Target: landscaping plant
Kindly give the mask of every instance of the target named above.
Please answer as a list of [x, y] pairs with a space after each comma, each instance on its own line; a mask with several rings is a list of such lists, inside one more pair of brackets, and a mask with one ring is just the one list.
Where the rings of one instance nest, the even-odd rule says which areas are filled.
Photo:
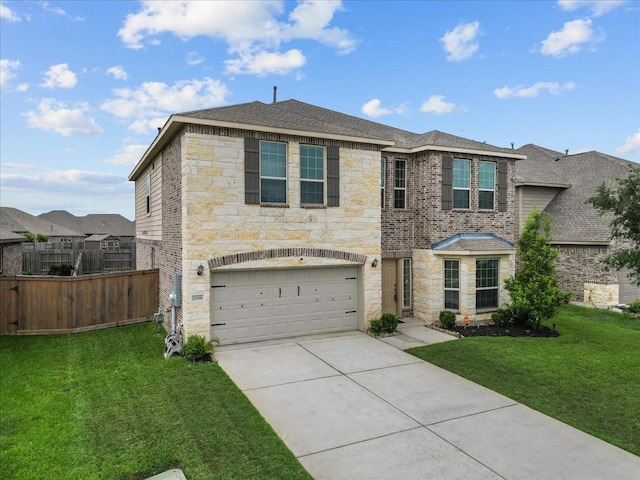
[[449, 330], [453, 330], [456, 324], [456, 316], [454, 312], [448, 310], [444, 310], [439, 313], [439, 319], [441, 323], [443, 328]]
[[391, 334], [396, 332], [398, 321], [397, 317], [393, 314], [386, 313], [388, 314], [383, 314], [381, 318], [372, 320], [369, 327], [369, 332], [375, 336], [379, 336], [385, 334]]
[[205, 337], [198, 335], [190, 335], [187, 340], [182, 346], [181, 352], [185, 358], [191, 362], [202, 361], [208, 358], [211, 359], [214, 351], [213, 345], [218, 343], [217, 339], [212, 339], [211, 343], [206, 341]]
[[568, 302], [570, 295], [561, 291], [556, 273], [556, 259], [558, 255], [558, 251], [550, 246], [551, 216], [538, 210], [532, 210], [526, 222], [523, 231], [517, 243], [517, 253], [520, 263], [514, 277], [505, 280], [505, 288], [510, 293], [511, 303], [506, 307], [515, 323], [538, 329], [542, 322], [552, 317], [556, 309], [560, 304]]

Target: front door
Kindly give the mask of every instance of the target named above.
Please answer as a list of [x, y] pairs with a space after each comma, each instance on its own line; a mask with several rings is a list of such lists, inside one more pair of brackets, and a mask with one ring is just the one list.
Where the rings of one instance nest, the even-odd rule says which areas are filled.
[[399, 297], [397, 285], [397, 259], [383, 259], [382, 264], [382, 313], [390, 313], [401, 317], [401, 310], [399, 314]]

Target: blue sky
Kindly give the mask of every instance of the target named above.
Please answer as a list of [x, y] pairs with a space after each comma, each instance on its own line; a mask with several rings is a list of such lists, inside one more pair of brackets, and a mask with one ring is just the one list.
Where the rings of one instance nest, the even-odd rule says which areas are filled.
[[278, 100], [291, 98], [418, 133], [437, 130], [504, 147], [532, 143], [568, 153], [596, 150], [640, 163], [640, 1], [368, 1], [151, 2], [95, 1], [2, 1], [0, 7], [0, 204], [38, 214], [60, 208], [79, 216], [91, 213], [118, 213], [134, 219], [133, 184], [126, 178], [171, 113], [255, 101], [272, 102], [273, 85], [278, 85]]

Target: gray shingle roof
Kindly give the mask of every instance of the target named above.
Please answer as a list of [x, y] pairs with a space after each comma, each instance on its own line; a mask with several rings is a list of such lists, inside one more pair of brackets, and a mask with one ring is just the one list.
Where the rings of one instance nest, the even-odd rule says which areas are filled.
[[3, 228], [0, 228], [0, 243], [6, 244], [7, 243], [21, 243], [25, 241], [25, 237], [24, 236]]
[[518, 148], [517, 152], [527, 155], [527, 161], [516, 162], [516, 183], [521, 184], [551, 186], [561, 186], [568, 187], [571, 183], [564, 176], [562, 172], [557, 169], [556, 160], [566, 155], [565, 154], [531, 144]]
[[74, 215], [64, 210], [54, 210], [37, 216], [75, 231], [81, 232], [86, 235], [99, 234], [110, 234], [116, 236], [126, 236], [133, 237], [135, 234], [135, 223], [118, 214], [90, 214], [80, 217]]
[[506, 240], [493, 234], [487, 233], [460, 233], [454, 235], [435, 244], [432, 247], [434, 251], [448, 252], [449, 251], [466, 251], [470, 252], [489, 251], [513, 251], [515, 248], [513, 244]]
[[409, 149], [427, 146], [474, 149], [482, 151], [518, 154], [514, 150], [491, 145], [437, 131], [418, 134], [346, 114], [294, 100], [287, 100], [269, 104], [256, 101], [249, 103], [181, 113], [180, 116], [278, 128], [283, 128], [328, 134], [347, 135], [370, 139], [395, 142], [396, 147]]
[[[587, 199], [596, 194], [597, 187], [603, 182], [611, 187], [615, 187], [618, 179], [629, 175], [629, 166], [638, 166], [638, 164], [594, 151], [570, 155], [561, 154], [532, 145], [528, 145], [519, 150], [528, 155], [527, 159], [516, 163], [516, 172], [526, 182], [532, 179], [539, 180], [543, 175], [547, 178], [560, 178], [571, 187], [562, 190], [550, 203], [545, 211], [553, 215], [552, 242], [608, 242], [610, 238], [610, 226], [611, 216], [607, 215], [602, 216], [589, 204], [585, 203]], [[538, 153], [529, 154], [533, 151]]]
[[0, 228], [8, 230], [16, 233], [29, 232], [35, 234], [43, 234], [48, 236], [63, 237], [84, 237], [82, 233], [59, 225], [46, 219], [37, 217], [15, 208], [9, 207], [0, 207]]

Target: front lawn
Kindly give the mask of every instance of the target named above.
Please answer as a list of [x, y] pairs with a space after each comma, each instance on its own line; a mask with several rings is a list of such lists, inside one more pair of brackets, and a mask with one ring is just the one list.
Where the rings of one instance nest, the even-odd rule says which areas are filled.
[[640, 456], [640, 319], [606, 311], [568, 305], [560, 308], [548, 324], [556, 323], [561, 336], [556, 338], [477, 337], [411, 349], [408, 352], [507, 396], [519, 402]]
[[311, 478], [242, 393], [216, 364], [190, 364], [178, 356], [166, 361], [163, 357], [164, 336], [156, 334], [155, 324], [145, 324], [66, 336], [0, 336], [0, 462], [4, 479], [143, 479], [172, 468], [182, 468], [189, 480], [220, 479]]

